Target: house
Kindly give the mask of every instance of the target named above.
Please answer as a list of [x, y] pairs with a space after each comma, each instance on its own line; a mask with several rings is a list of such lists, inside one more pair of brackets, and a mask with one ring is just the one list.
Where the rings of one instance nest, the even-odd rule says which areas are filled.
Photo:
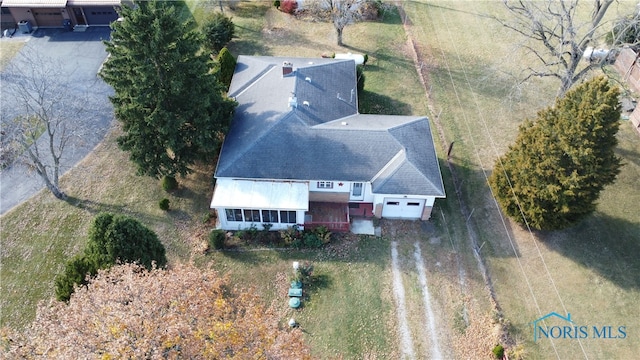
[[445, 192], [428, 119], [423, 116], [396, 116], [359, 114], [357, 103], [356, 70], [354, 61], [319, 58], [289, 58], [250, 56], [239, 56], [228, 94], [239, 103], [222, 147], [215, 173], [216, 183], [211, 205], [218, 213], [219, 229], [236, 230], [266, 224], [274, 231], [297, 224], [307, 228], [323, 225], [334, 231], [348, 231], [351, 218], [355, 216], [406, 219], [429, 219], [436, 198], [445, 198]]
[[118, 18], [117, 8], [121, 5], [121, 0], [1, 0], [0, 5], [2, 12], [2, 29], [10, 29], [20, 24], [28, 24], [27, 28], [62, 28], [66, 26], [107, 26]]

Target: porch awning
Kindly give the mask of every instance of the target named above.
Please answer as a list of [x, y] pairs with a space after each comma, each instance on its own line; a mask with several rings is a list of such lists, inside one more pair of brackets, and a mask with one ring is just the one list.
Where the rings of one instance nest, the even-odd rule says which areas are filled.
[[2, 0], [2, 7], [10, 7], [33, 8], [63, 8], [67, 5], [67, 0]]
[[211, 208], [231, 208], [254, 209], [295, 210], [308, 210], [309, 200], [309, 192], [307, 183], [299, 182], [286, 182], [264, 181], [218, 179], [211, 204]]

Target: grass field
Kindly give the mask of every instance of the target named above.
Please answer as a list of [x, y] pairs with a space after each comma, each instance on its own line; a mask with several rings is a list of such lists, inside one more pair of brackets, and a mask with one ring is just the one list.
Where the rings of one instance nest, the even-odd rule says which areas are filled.
[[12, 58], [18, 53], [20, 49], [24, 46], [24, 42], [20, 41], [0, 41], [0, 71], [4, 70], [4, 69]]
[[[158, 233], [166, 247], [171, 262], [190, 261], [231, 273], [238, 282], [255, 287], [267, 302], [277, 301], [286, 320], [290, 315], [277, 284], [284, 284], [293, 259], [315, 261], [316, 279], [309, 290], [304, 310], [294, 315], [303, 325], [315, 355], [320, 358], [335, 357], [358, 358], [364, 353], [373, 358], [394, 358], [397, 351], [393, 330], [394, 316], [393, 302], [389, 294], [389, 240], [360, 238], [338, 243], [322, 252], [294, 252], [268, 251], [202, 254], [203, 244], [212, 225], [201, 222], [206, 216], [212, 190], [211, 183], [212, 166], [201, 167], [199, 171], [180, 181], [181, 189], [169, 195], [163, 192], [156, 180], [137, 176], [125, 153], [118, 150], [114, 143], [119, 131], [116, 126], [102, 144], [87, 158], [63, 178], [62, 187], [72, 198], [67, 202], [59, 202], [45, 191], [2, 217], [2, 264], [0, 300], [2, 325], [21, 328], [34, 318], [37, 302], [53, 297], [53, 278], [61, 271], [66, 260], [83, 249], [89, 224], [98, 211], [121, 212], [135, 217]], [[366, 52], [370, 54], [367, 90], [362, 104], [382, 113], [424, 113], [426, 108], [415, 71], [403, 52], [404, 35], [397, 12], [387, 13], [383, 22], [358, 24], [346, 30], [344, 42], [352, 48], [341, 49], [335, 45], [334, 32], [330, 24], [305, 22], [302, 32], [292, 18], [276, 11], [264, 2], [244, 2], [232, 15], [237, 26], [237, 37], [230, 46], [232, 53], [319, 57], [323, 52], [346, 51]], [[165, 213], [158, 208], [158, 201], [166, 196], [170, 199], [172, 210]], [[197, 2], [188, 2], [197, 20], [206, 13]], [[377, 36], [373, 28], [384, 28], [383, 36]]]
[[[431, 95], [436, 112], [442, 111], [441, 120], [449, 141], [455, 141], [454, 163], [463, 175], [462, 195], [473, 211], [472, 221], [478, 230], [483, 254], [488, 263], [500, 304], [512, 326], [513, 334], [531, 358], [633, 358], [640, 348], [640, 338], [634, 334], [622, 339], [578, 339], [533, 342], [532, 321], [549, 312], [571, 313], [576, 325], [626, 327], [632, 333], [640, 316], [638, 276], [640, 269], [640, 258], [634, 256], [640, 249], [640, 218], [634, 208], [640, 199], [638, 180], [640, 173], [640, 139], [627, 121], [622, 120], [617, 153], [626, 163], [615, 184], [607, 188], [602, 194], [596, 214], [572, 229], [550, 233], [529, 232], [506, 221], [504, 225], [488, 191], [486, 180], [495, 160], [515, 137], [518, 125], [525, 117], [533, 117], [539, 109], [552, 103], [557, 83], [540, 79], [516, 86], [523, 64], [532, 60], [519, 51], [520, 38], [491, 20], [487, 14], [500, 15], [503, 10], [499, 2], [444, 1], [425, 3], [408, 1], [403, 4], [414, 26], [413, 32], [419, 43], [425, 45], [424, 56], [429, 59]], [[610, 12], [629, 13], [635, 4], [622, 2]], [[549, 326], [562, 325], [550, 321]]]
[[[62, 268], [65, 260], [83, 249], [90, 220], [98, 211], [115, 211], [133, 215], [158, 233], [172, 262], [190, 261], [231, 273], [236, 282], [254, 287], [267, 302], [276, 302], [284, 320], [294, 315], [302, 325], [317, 358], [398, 358], [397, 332], [389, 266], [389, 241], [398, 240], [400, 258], [411, 259], [414, 241], [419, 240], [442, 331], [442, 346], [447, 352], [460, 358], [488, 358], [496, 333], [488, 296], [469, 241], [466, 222], [470, 222], [478, 233], [482, 254], [488, 266], [499, 302], [521, 353], [530, 358], [580, 358], [585, 353], [590, 358], [633, 358], [640, 348], [636, 319], [640, 318], [640, 257], [640, 222], [637, 211], [640, 170], [640, 139], [627, 122], [621, 123], [619, 154], [626, 164], [616, 183], [603, 192], [597, 214], [573, 229], [552, 233], [531, 233], [502, 221], [485, 184], [494, 160], [515, 137], [519, 123], [553, 101], [554, 83], [537, 80], [516, 87], [520, 70], [527, 60], [518, 50], [518, 39], [484, 15], [501, 13], [501, 2], [453, 1], [401, 2], [410, 20], [409, 28], [427, 67], [429, 95], [427, 99], [410, 55], [401, 19], [396, 11], [385, 13], [381, 22], [361, 23], [345, 28], [343, 49], [335, 45], [335, 34], [330, 24], [298, 20], [273, 10], [268, 2], [242, 2], [234, 12], [225, 9], [234, 19], [237, 37], [230, 46], [232, 54], [317, 57], [323, 53], [348, 52], [369, 53], [362, 107], [366, 112], [428, 115], [442, 125], [446, 144], [437, 141], [439, 155], [445, 154], [445, 146], [454, 141], [452, 164], [461, 179], [459, 199], [449, 172], [442, 166], [448, 198], [436, 204], [430, 231], [415, 239], [411, 227], [388, 230], [383, 238], [354, 237], [334, 244], [322, 251], [263, 251], [202, 253], [210, 225], [202, 222], [208, 213], [213, 166], [203, 166], [184, 180], [177, 192], [167, 195], [156, 180], [137, 176], [126, 155], [117, 149], [114, 140], [119, 131], [116, 126], [97, 150], [63, 178], [62, 187], [73, 198], [61, 203], [45, 191], [1, 218], [0, 324], [21, 328], [34, 317], [37, 302], [53, 295], [53, 278]], [[550, 311], [570, 313], [577, 325], [609, 326], [627, 325], [627, 339], [544, 340], [534, 343], [531, 322]], [[282, 294], [293, 259], [314, 261], [316, 279], [309, 289], [303, 310], [294, 312], [285, 306]], [[410, 312], [422, 313], [418, 280], [403, 268]], [[196, 20], [202, 20], [216, 6], [195, 0], [186, 2]], [[164, 197], [170, 198], [172, 210], [164, 213], [156, 204]], [[460, 199], [472, 210], [469, 220], [460, 215]], [[416, 316], [409, 323], [413, 330], [423, 326]], [[429, 354], [416, 337], [418, 355]]]

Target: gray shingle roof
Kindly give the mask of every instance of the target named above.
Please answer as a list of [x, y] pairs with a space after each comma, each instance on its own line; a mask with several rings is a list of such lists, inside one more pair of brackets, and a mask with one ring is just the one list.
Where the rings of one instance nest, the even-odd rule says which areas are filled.
[[[215, 177], [257, 179], [322, 180], [372, 182], [375, 193], [444, 196], [444, 188], [427, 117], [405, 116], [368, 115], [357, 114], [357, 104], [355, 64], [350, 60], [285, 58], [240, 56], [228, 95], [236, 98], [239, 104], [229, 131], [222, 148]], [[284, 61], [292, 61], [295, 72], [283, 77], [282, 66]], [[297, 100], [297, 107], [289, 107], [289, 102], [294, 96]]]

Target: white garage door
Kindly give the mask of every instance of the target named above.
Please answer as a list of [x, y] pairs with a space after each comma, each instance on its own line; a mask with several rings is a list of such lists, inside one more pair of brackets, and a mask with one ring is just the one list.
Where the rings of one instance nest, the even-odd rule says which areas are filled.
[[425, 200], [423, 199], [388, 198], [385, 198], [383, 206], [382, 215], [383, 218], [398, 218], [417, 219], [421, 218], [425, 202]]

